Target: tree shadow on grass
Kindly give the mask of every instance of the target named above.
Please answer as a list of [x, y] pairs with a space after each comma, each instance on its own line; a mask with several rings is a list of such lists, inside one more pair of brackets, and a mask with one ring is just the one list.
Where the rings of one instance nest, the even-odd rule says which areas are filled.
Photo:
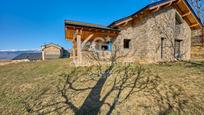
[[[155, 105], [153, 106], [159, 110], [157, 114], [164, 115], [171, 114], [169, 113], [183, 114], [190, 111], [184, 110], [187, 108], [191, 108], [196, 113], [201, 113], [204, 111], [202, 106], [201, 106], [193, 100], [188, 97], [185, 92], [180, 86], [168, 84], [161, 80], [160, 77], [154, 74], [149, 70], [139, 65], [138, 66], [129, 64], [124, 66], [117, 65], [90, 67], [85, 68], [81, 69], [80, 67], [75, 68], [68, 73], [60, 75], [64, 78], [60, 80], [56, 87], [43, 89], [38, 95], [32, 95], [27, 97], [23, 102], [25, 109], [28, 113], [41, 114], [49, 114], [53, 113], [58, 114], [65, 114], [88, 115], [96, 115], [101, 113], [109, 115], [120, 105], [127, 101], [132, 96], [140, 92], [146, 92], [150, 97], [154, 99]], [[103, 106], [108, 106], [108, 110], [101, 110]], [[102, 91], [106, 88], [106, 92]], [[106, 101], [111, 100], [113, 101]]]
[[[68, 111], [72, 111], [75, 115], [95, 115], [99, 114], [102, 106], [106, 105], [110, 108], [106, 112], [108, 115], [112, 113], [115, 107], [119, 105], [125, 101], [131, 96], [136, 93], [144, 90], [148, 91], [154, 89], [158, 85], [158, 81], [159, 77], [151, 74], [142, 67], [140, 66], [135, 66], [127, 65], [125, 66], [118, 66], [115, 68], [114, 66], [110, 66], [103, 68], [104, 67], [96, 68], [90, 68], [85, 70], [84, 73], [76, 68], [68, 74], [63, 74], [64, 80], [62, 80], [66, 82], [60, 82], [57, 86], [57, 90], [54, 92], [47, 90], [43, 90], [40, 94], [35, 97], [31, 96], [25, 99], [23, 103], [27, 112], [31, 113], [44, 114], [56, 113], [60, 114], [65, 113]], [[89, 92], [87, 96], [81, 105], [76, 106], [74, 101], [74, 97], [80, 94], [82, 94], [85, 92]], [[106, 93], [102, 94], [102, 88], [110, 87]], [[87, 82], [94, 82], [96, 85], [91, 85], [87, 87]], [[105, 84], [110, 77], [112, 77], [112, 82], [111, 80], [109, 85]], [[113, 101], [108, 103], [107, 100], [108, 98], [112, 98]], [[79, 84], [86, 84], [86, 87], [80, 87]], [[147, 74], [148, 72], [148, 76], [143, 74]], [[112, 95], [112, 97], [109, 96]]]
[[187, 66], [185, 67], [193, 68], [204, 69], [204, 61], [196, 61], [198, 62], [190, 61], [185, 61], [184, 63], [187, 63], [185, 65]]

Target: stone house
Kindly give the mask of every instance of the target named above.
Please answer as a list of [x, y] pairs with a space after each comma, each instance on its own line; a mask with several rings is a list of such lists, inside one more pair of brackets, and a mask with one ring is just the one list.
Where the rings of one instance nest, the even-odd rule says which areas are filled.
[[63, 48], [60, 46], [56, 44], [51, 43], [49, 44], [43, 45], [42, 48], [42, 60], [56, 59], [64, 57], [63, 56]]
[[135, 13], [129, 16], [116, 21], [112, 23], [108, 26], [103, 26], [92, 24], [70, 21], [65, 19], [65, 32], [67, 40], [72, 40], [73, 44], [73, 53], [72, 57], [80, 63], [84, 60], [88, 60], [86, 59], [84, 54], [88, 51], [93, 51], [104, 55], [100, 55], [100, 57], [109, 57], [112, 53], [118, 51], [117, 56], [124, 57], [120, 59], [123, 62], [142, 62], [149, 63], [166, 61], [181, 60], [189, 60], [191, 57], [191, 43], [192, 31], [198, 30], [202, 28], [202, 23], [196, 15], [186, 0], [162, 0], [162, 1], [151, 4], [147, 6]]

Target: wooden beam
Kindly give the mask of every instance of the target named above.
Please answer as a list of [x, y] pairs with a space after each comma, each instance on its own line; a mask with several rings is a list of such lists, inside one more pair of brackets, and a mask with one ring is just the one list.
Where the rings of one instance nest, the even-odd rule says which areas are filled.
[[132, 16], [131, 18], [129, 18], [116, 24], [113, 26], [118, 26], [122, 24], [126, 23], [132, 20], [133, 20]]
[[156, 12], [160, 10], [160, 6], [157, 7], [157, 8], [151, 11], [152, 12]]
[[79, 64], [80, 64], [82, 60], [81, 47], [81, 35], [77, 35], [77, 60]]
[[151, 11], [155, 9], [159, 7], [157, 6], [155, 6], [148, 9]]
[[185, 17], [191, 14], [190, 10], [189, 12], [186, 13], [181, 16], [184, 17]]
[[160, 7], [167, 5], [167, 6], [171, 6], [173, 2], [177, 1], [175, 0], [171, 0], [171, 1], [163, 3], [153, 7], [149, 8], [150, 11], [151, 9], [151, 11], [159, 8]]
[[83, 29], [82, 27], [79, 31], [79, 35], [82, 35]]
[[177, 3], [177, 4], [181, 2], [183, 0], [178, 0]]
[[190, 26], [191, 28], [194, 27], [199, 26], [199, 24], [195, 23], [197, 24], [193, 24]]
[[[196, 21], [198, 25], [196, 25], [200, 27], [200, 30], [202, 28], [202, 24], [200, 23], [195, 15], [192, 15], [193, 17]], [[186, 6], [189, 11], [191, 12], [191, 10], [185, 2], [183, 2]], [[178, 1], [182, 1], [184, 0], [180, 0]]]
[[139, 16], [137, 14], [133, 16], [133, 18], [137, 18]]
[[95, 34], [92, 34], [88, 36], [83, 42], [81, 46], [82, 50], [83, 49], [85, 45], [94, 35]]
[[166, 8], [172, 5], [174, 1], [175, 3], [175, 0], [174, 0], [173, 0], [166, 6], [164, 7]]

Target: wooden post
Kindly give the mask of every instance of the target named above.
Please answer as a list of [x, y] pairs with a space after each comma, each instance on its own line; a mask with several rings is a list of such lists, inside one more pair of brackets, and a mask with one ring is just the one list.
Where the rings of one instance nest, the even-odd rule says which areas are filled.
[[73, 55], [73, 59], [77, 58], [76, 57], [76, 42], [75, 37], [72, 42], [73, 46], [72, 51]]
[[73, 42], [73, 47], [72, 51], [73, 55], [73, 59], [75, 62], [76, 58], [76, 51], [77, 47], [76, 40], [78, 32], [78, 30], [74, 32], [73, 35], [72, 44]]
[[81, 63], [82, 59], [81, 50], [81, 35], [77, 35], [77, 59], [78, 63]]

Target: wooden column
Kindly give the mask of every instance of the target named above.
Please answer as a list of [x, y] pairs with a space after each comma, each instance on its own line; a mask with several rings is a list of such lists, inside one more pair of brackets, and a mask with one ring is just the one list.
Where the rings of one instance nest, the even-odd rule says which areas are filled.
[[76, 48], [77, 46], [75, 38], [76, 39], [75, 37], [72, 42], [73, 44], [72, 52], [73, 54], [73, 59], [77, 58], [76, 57]]
[[82, 59], [81, 48], [81, 35], [77, 35], [77, 59], [78, 63], [81, 63]]

